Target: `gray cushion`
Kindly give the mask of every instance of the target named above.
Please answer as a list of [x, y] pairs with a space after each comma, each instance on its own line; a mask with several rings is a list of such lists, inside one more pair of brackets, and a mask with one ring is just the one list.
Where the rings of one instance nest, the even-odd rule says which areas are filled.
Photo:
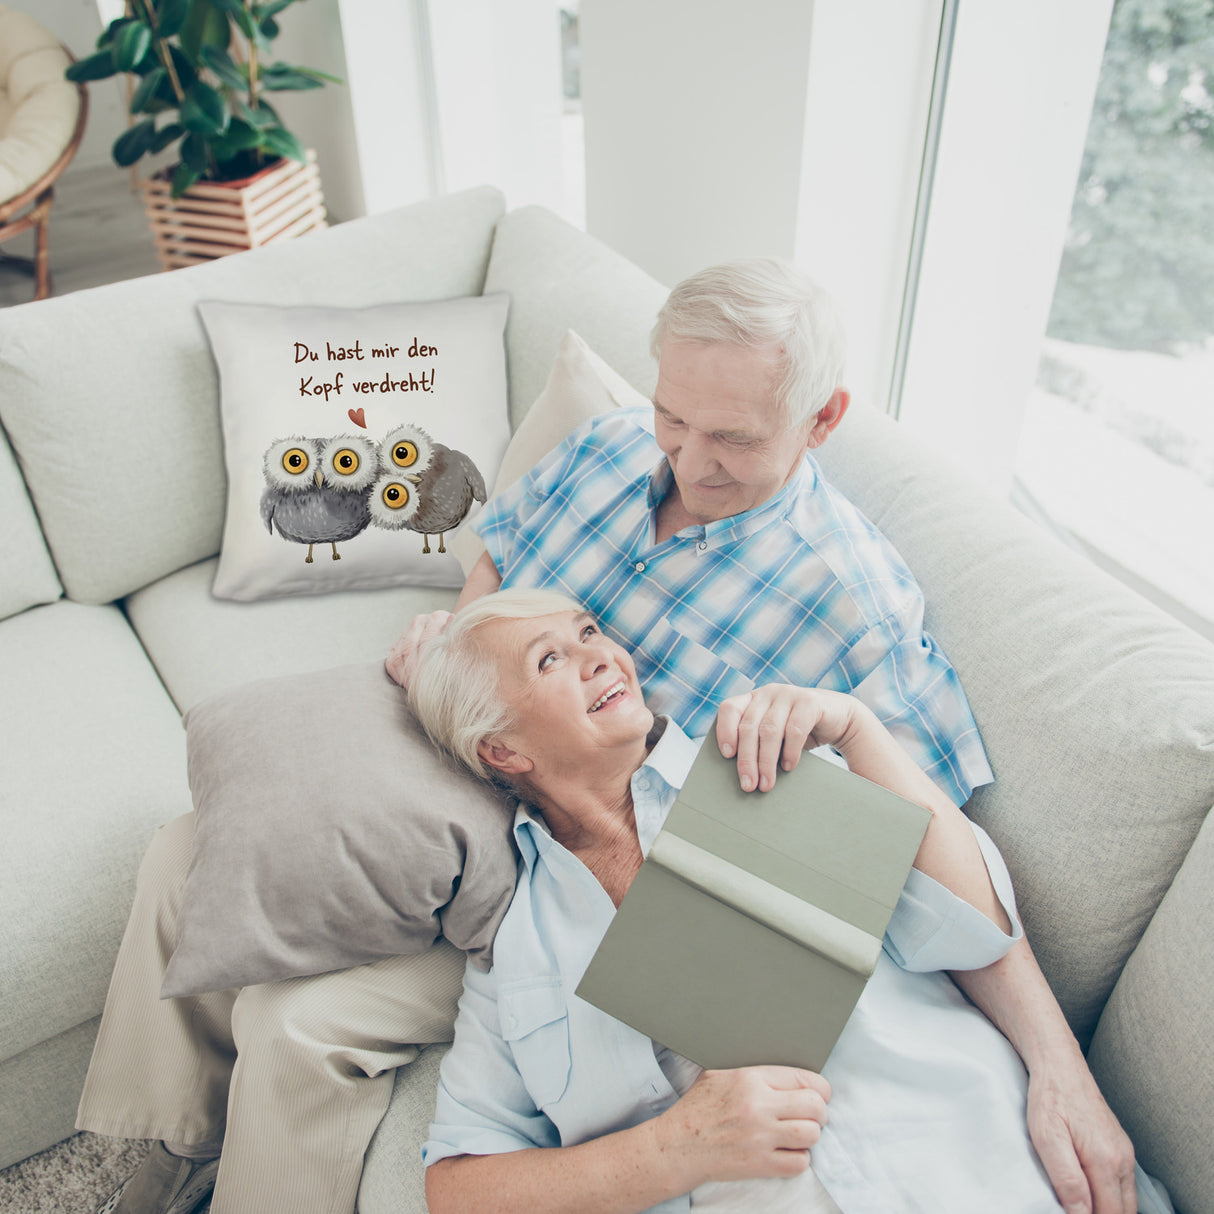
[[1112, 993], [1093, 1040], [1089, 1058], [1094, 1074], [1134, 1143], [1141, 1162], [1147, 1171], [1164, 1179], [1179, 1210], [1194, 1211], [1214, 1209], [1214, 1037], [1210, 1033], [1214, 987], [1214, 817], [1210, 815]]
[[481, 189], [428, 202], [189, 269], [63, 296], [0, 312], [0, 415], [20, 460], [63, 584], [71, 597], [86, 602], [107, 602], [219, 550], [225, 490], [216, 371], [194, 304], [200, 298], [253, 302], [361, 306], [396, 300], [426, 300], [481, 293], [494, 224], [504, 208], [498, 191]]
[[656, 366], [648, 351], [649, 332], [668, 291], [624, 257], [540, 207], [523, 207], [507, 215], [498, 225], [484, 291], [506, 291], [512, 299], [506, 335], [512, 421], [515, 428], [544, 387], [563, 335], [572, 327], [596, 353], [648, 397], [656, 381]]
[[163, 995], [192, 994], [341, 969], [399, 954], [422, 952], [442, 933], [452, 944], [487, 962], [494, 934], [513, 893], [517, 861], [512, 842], [513, 801], [469, 773], [443, 761], [407, 708], [404, 694], [378, 662], [257, 682], [210, 698], [187, 712], [189, 780], [196, 811], [193, 855], [177, 923], [177, 942], [164, 980]]
[[0, 532], [0, 567], [5, 572], [0, 581], [0, 620], [33, 606], [53, 602], [61, 596], [62, 590], [19, 469], [5, 435], [0, 430], [0, 519], [5, 520]]
[[130, 906], [137, 867], [156, 826], [190, 809], [180, 719], [120, 611], [112, 607], [89, 607], [62, 601], [14, 616], [0, 627], [0, 663], [6, 692], [0, 699], [0, 828], [9, 872], [0, 884], [0, 991], [0, 1059], [9, 1057], [100, 1013]]
[[209, 594], [216, 561], [210, 560], [183, 569], [130, 596], [124, 604], [132, 625], [181, 712], [207, 697], [248, 681], [360, 662], [383, 661], [394, 641], [417, 613], [454, 606], [455, 591], [418, 587], [270, 600], [249, 604], [220, 601]]
[[1015, 881], [1027, 933], [1080, 1041], [1088, 1040], [1110, 990], [1182, 862], [1214, 796], [1214, 647], [1058, 544], [993, 496], [985, 494], [889, 420], [868, 410], [855, 409], [820, 451], [825, 474], [890, 537], [920, 581], [927, 601], [927, 626], [953, 660], [970, 700], [997, 778], [971, 800], [969, 810], [1000, 844]]

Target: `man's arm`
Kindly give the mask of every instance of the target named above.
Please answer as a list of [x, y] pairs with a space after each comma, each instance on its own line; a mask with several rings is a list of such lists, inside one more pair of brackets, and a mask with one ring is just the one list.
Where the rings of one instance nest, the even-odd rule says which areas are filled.
[[1027, 941], [1023, 936], [1001, 960], [981, 970], [951, 973], [953, 980], [1004, 1034], [1018, 1051], [1029, 1072], [1028, 1119], [1029, 1133], [1066, 1214], [1133, 1214], [1137, 1211], [1133, 1145], [1105, 1101]]

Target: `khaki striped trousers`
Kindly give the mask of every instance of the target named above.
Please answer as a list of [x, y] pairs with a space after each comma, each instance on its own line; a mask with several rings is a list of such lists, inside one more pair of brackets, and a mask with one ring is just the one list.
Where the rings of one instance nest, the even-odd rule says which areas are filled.
[[160, 827], [140, 867], [133, 907], [116, 964], [78, 1114], [77, 1128], [116, 1137], [160, 1139], [182, 1144], [224, 1143], [211, 1214], [345, 1214], [354, 1210], [364, 1153], [391, 1097], [394, 1069], [414, 1059], [418, 1045], [451, 1039], [465, 956], [444, 941], [419, 956], [399, 957], [345, 971], [193, 997], [160, 1000], [159, 991], [174, 944], [176, 915], [191, 856], [193, 814]]

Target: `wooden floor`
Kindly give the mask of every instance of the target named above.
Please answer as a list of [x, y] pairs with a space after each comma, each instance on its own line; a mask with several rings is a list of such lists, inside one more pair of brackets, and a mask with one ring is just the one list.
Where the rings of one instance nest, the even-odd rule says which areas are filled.
[[[71, 166], [57, 181], [49, 222], [49, 253], [52, 276], [52, 296], [160, 271], [140, 198], [131, 192], [129, 173], [110, 164], [82, 167]], [[33, 300], [34, 284], [32, 275], [7, 261], [9, 254], [32, 256], [33, 234], [28, 232], [0, 246], [0, 307]]]

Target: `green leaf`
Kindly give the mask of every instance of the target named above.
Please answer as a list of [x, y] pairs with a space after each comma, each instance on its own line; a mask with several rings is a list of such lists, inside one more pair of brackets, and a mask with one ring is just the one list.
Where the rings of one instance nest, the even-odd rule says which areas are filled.
[[179, 34], [190, 14], [191, 6], [190, 0], [159, 0], [157, 7], [157, 32], [161, 38], [167, 39]]
[[306, 163], [306, 152], [303, 146], [297, 138], [283, 127], [279, 126], [270, 129], [262, 133], [262, 146], [276, 155], [296, 160], [302, 163]]
[[235, 99], [234, 109], [237, 116], [243, 121], [257, 130], [265, 130], [280, 124], [277, 114], [263, 99], [259, 99], [257, 109], [251, 109], [242, 99]]
[[282, 63], [276, 63], [266, 68], [260, 76], [262, 87], [270, 91], [303, 91], [322, 87], [322, 81], [298, 69]]
[[179, 197], [193, 184], [199, 179], [201, 173], [193, 169], [183, 162], [177, 168], [173, 176], [171, 186], [171, 195], [175, 198]]
[[316, 80], [338, 84], [344, 83], [342, 78], [325, 72], [318, 69], [303, 67], [296, 67], [295, 70], [301, 74], [315, 78]]
[[231, 153], [248, 150], [261, 146], [263, 138], [263, 133], [254, 127], [239, 120], [232, 120], [224, 137], [224, 144], [230, 155], [222, 157], [222, 159], [230, 158]]
[[213, 46], [204, 46], [201, 51], [201, 62], [215, 73], [224, 84], [230, 87], [243, 90], [248, 88], [248, 69], [237, 64], [224, 48]]
[[149, 27], [141, 21], [131, 21], [119, 30], [114, 40], [112, 50], [114, 66], [119, 71], [132, 71], [147, 53], [151, 46], [152, 33]]
[[221, 134], [226, 130], [230, 116], [223, 97], [218, 91], [201, 81], [195, 81], [187, 93], [181, 108], [181, 121], [188, 131], [204, 136]]
[[[195, 65], [178, 46], [172, 44], [168, 47], [178, 82], [183, 92], [188, 91], [197, 79], [198, 73]], [[176, 105], [176, 93], [170, 93], [173, 97]]]
[[112, 155], [115, 162], [121, 167], [127, 167], [135, 163], [150, 149], [156, 133], [153, 120], [147, 119], [126, 130], [113, 144]]
[[215, 8], [210, 0], [192, 0], [189, 16], [178, 37], [183, 51], [194, 64], [199, 63], [202, 46], [212, 46], [227, 47], [231, 40], [231, 28], [227, 15]]
[[209, 155], [207, 141], [197, 134], [191, 133], [186, 135], [182, 142], [181, 149], [182, 163], [188, 167], [200, 176], [206, 171], [209, 165]]
[[164, 107], [164, 101], [157, 95], [158, 89], [168, 81], [167, 72], [161, 67], [155, 67], [143, 77], [132, 96], [129, 108], [132, 114], [143, 112], [156, 112]]
[[161, 152], [171, 144], [186, 134], [184, 127], [177, 123], [171, 123], [157, 131], [155, 137], [150, 146], [150, 152], [155, 153]]
[[254, 17], [260, 21], [275, 16], [296, 1], [294, 0], [270, 0], [266, 3], [253, 5]]
[[260, 33], [263, 44], [267, 44], [275, 39], [279, 36], [280, 30], [278, 22], [272, 17], [265, 17], [259, 21], [257, 26]]
[[106, 27], [98, 38], [95, 45], [97, 49], [110, 48], [116, 35], [121, 28], [130, 22], [133, 18], [125, 16], [111, 21]]
[[112, 52], [107, 49], [73, 63], [65, 71], [66, 78], [74, 82], [84, 82], [108, 78], [116, 74]]

